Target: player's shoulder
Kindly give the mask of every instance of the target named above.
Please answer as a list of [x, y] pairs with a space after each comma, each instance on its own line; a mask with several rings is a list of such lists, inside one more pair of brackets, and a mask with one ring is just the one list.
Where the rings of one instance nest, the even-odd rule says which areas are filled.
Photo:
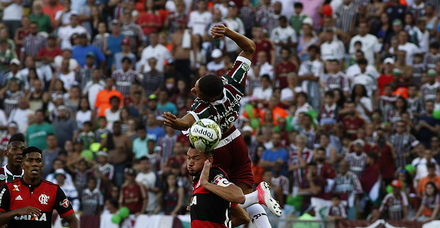
[[210, 179], [214, 179], [217, 176], [223, 176], [225, 178], [229, 178], [225, 171], [219, 167], [215, 166], [213, 166], [212, 168], [211, 166], [210, 173]]
[[57, 189], [59, 186], [59, 185], [52, 182], [46, 180], [42, 180], [41, 186], [51, 188]]

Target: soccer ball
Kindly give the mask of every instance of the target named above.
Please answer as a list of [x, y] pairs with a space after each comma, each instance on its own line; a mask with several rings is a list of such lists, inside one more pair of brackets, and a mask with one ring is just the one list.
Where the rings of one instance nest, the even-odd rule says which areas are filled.
[[191, 128], [189, 134], [189, 138], [192, 145], [197, 149], [204, 152], [207, 151], [212, 151], [218, 144], [222, 137], [221, 130], [217, 123], [212, 120], [208, 119], [201, 119], [194, 123]]

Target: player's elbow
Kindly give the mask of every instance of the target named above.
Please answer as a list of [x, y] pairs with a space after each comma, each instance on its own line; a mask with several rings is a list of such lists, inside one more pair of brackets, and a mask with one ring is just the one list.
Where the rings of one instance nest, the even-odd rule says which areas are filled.
[[242, 194], [241, 194], [237, 196], [235, 202], [236, 200], [236, 203], [240, 204], [244, 204], [246, 199], [244, 195]]
[[251, 40], [250, 43], [248, 50], [245, 51], [251, 53], [249, 54], [254, 54], [256, 50], [256, 43], [255, 45], [254, 41]]

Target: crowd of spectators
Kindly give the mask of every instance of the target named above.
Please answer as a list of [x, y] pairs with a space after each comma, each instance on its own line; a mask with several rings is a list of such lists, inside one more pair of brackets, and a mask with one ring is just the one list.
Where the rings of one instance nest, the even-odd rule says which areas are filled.
[[44, 178], [59, 184], [71, 201], [75, 210], [84, 214], [115, 213], [120, 206], [127, 206], [132, 214], [157, 214], [176, 215], [185, 213], [191, 193], [191, 181], [186, 170], [186, 153], [190, 140], [183, 134], [163, 125], [161, 114], [168, 111], [182, 118], [191, 106], [195, 97], [190, 91], [197, 79], [209, 73], [221, 76], [230, 70], [240, 50], [231, 39], [213, 40], [209, 29], [217, 23], [224, 23], [228, 28], [252, 38], [256, 45], [256, 52], [246, 80], [246, 97], [242, 99], [241, 117], [236, 125], [241, 130], [252, 160], [255, 184], [264, 180], [272, 185], [273, 194], [283, 207], [299, 198], [302, 204], [294, 206], [297, 212], [303, 212], [310, 206], [312, 197], [333, 201], [325, 217], [331, 220], [346, 219], [377, 219], [429, 221], [438, 218], [440, 205], [440, 81], [440, 44], [440, 0], [213, 0], [0, 0], [3, 11], [0, 27], [0, 91], [1, 105], [0, 116], [1, 144], [6, 145], [10, 136], [18, 132], [25, 134], [28, 145], [44, 150]]

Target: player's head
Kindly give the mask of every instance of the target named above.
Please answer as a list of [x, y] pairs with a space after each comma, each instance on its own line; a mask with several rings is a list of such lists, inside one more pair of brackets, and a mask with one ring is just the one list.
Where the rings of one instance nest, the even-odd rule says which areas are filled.
[[223, 90], [223, 83], [221, 79], [217, 76], [212, 74], [209, 74], [197, 80], [197, 81], [195, 85], [191, 90], [191, 92], [197, 96], [199, 98], [205, 101], [214, 101], [218, 99], [222, 94]]
[[23, 170], [24, 170], [24, 177], [29, 179], [31, 180], [36, 179], [40, 179], [43, 167], [42, 151], [36, 147], [32, 146], [28, 147], [23, 150], [23, 161], [21, 165]]
[[333, 207], [334, 206], [338, 206], [341, 200], [341, 199], [340, 195], [336, 194], [335, 194], [333, 195], [332, 195], [331, 199]]
[[19, 133], [12, 135], [8, 143], [8, 144], [5, 156], [8, 158], [8, 163], [15, 167], [21, 165], [23, 156], [22, 157], [23, 150], [25, 147], [25, 139], [23, 134]]
[[212, 163], [213, 158], [213, 154], [212, 151], [209, 151], [203, 152], [193, 147], [190, 147], [187, 153], [187, 165], [188, 173], [192, 176], [199, 176], [204, 166], [205, 161], [209, 159]]

